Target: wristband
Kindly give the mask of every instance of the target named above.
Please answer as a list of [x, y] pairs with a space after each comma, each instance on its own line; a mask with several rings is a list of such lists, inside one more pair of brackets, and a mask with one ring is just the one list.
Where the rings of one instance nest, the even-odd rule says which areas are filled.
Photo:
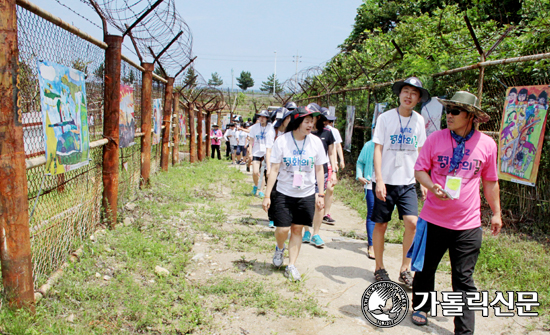
[[318, 197], [324, 198], [326, 196], [323, 194], [318, 194]]

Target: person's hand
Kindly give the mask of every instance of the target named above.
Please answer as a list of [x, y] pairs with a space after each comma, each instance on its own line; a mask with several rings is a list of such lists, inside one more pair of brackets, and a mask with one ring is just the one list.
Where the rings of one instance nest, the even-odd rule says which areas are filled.
[[384, 183], [378, 182], [377, 181], [375, 193], [376, 191], [376, 196], [379, 200], [386, 201], [386, 188]]
[[497, 215], [493, 215], [491, 219], [491, 231], [493, 236], [497, 236], [499, 234], [502, 227], [502, 222], [501, 215], [499, 214]]
[[269, 177], [271, 170], [271, 169], [270, 165], [266, 167], [266, 173], [268, 177]]
[[333, 186], [337, 184], [338, 182], [337, 176], [336, 173], [333, 172], [331, 176], [331, 183]]
[[268, 210], [270, 207], [271, 201], [270, 203], [270, 198], [268, 197], [264, 197], [262, 204], [262, 208], [263, 208], [265, 212], [268, 212]]
[[422, 200], [425, 201], [427, 197], [427, 193], [428, 191], [426, 187], [422, 185], [420, 185], [422, 196]]
[[320, 210], [324, 209], [324, 197], [317, 197], [316, 204], [316, 205], [319, 211]]
[[342, 160], [340, 163], [340, 169], [343, 170], [344, 170], [345, 166], [345, 164]]
[[442, 191], [444, 189], [438, 184], [434, 184], [432, 187], [431, 191], [441, 200], [449, 200], [449, 199], [446, 194]]
[[369, 182], [368, 181], [366, 178], [362, 177], [357, 179], [364, 185], [365, 185]]

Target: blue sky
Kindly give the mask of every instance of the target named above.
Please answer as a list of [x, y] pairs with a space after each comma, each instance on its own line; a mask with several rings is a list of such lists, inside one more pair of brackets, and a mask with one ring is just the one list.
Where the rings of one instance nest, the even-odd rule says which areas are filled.
[[[195, 69], [199, 71], [207, 81], [213, 72], [218, 72], [224, 82], [223, 87], [231, 87], [231, 70], [233, 69], [235, 78], [243, 71], [250, 71], [255, 82], [254, 89], [258, 89], [263, 81], [274, 72], [276, 50], [277, 62], [277, 77], [281, 82], [295, 75], [296, 67], [293, 56], [299, 54], [298, 70], [321, 64], [339, 52], [338, 47], [351, 32], [357, 8], [362, 0], [317, 1], [289, 0], [270, 1], [262, 0], [205, 0], [199, 1], [177, 0], [178, 11], [190, 27], [193, 34], [193, 53], [198, 57], [195, 63]], [[78, 17], [55, 0], [29, 0], [53, 14], [85, 31], [98, 39], [102, 39], [102, 31], [95, 26]], [[99, 25], [101, 21], [90, 8], [77, 0], [59, 0]], [[125, 47], [123, 53], [137, 60]], [[131, 48], [129, 37], [124, 42]], [[112, 27], [110, 32], [116, 31]]]

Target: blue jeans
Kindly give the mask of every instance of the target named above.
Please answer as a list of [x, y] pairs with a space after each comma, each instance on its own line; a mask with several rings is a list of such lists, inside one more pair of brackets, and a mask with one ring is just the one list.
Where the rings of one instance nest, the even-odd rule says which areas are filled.
[[365, 195], [367, 206], [368, 214], [367, 212], [366, 225], [366, 229], [368, 237], [368, 245], [372, 247], [372, 237], [375, 224], [371, 219], [374, 205], [374, 195], [373, 190], [369, 190], [365, 189]]

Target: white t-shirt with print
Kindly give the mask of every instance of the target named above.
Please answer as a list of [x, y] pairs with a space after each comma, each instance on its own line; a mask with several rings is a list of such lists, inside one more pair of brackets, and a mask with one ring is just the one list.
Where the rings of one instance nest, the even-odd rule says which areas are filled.
[[422, 147], [426, 139], [424, 118], [414, 110], [410, 117], [401, 117], [396, 108], [379, 115], [373, 138], [373, 143], [383, 145], [381, 166], [383, 183], [391, 185], [409, 185], [415, 183], [414, 168], [418, 154], [418, 149]]
[[[315, 166], [324, 164], [328, 162], [323, 145], [319, 137], [312, 134], [307, 135], [304, 140], [295, 142], [291, 131], [277, 138], [274, 144], [271, 156], [271, 163], [276, 164], [281, 163], [278, 176], [277, 191], [288, 196], [293, 197], [301, 198], [309, 196], [315, 193], [315, 187], [316, 183], [315, 174]], [[302, 187], [298, 188], [293, 187], [294, 177], [294, 173], [301, 170], [304, 174]]]
[[[229, 129], [225, 136], [229, 139], [231, 147], [232, 146], [237, 146], [238, 144], [236, 134], [237, 132], [238, 131]], [[232, 137], [229, 137], [230, 136]]]
[[246, 140], [248, 136], [248, 133], [244, 131], [240, 130], [238, 130], [236, 136], [238, 139], [238, 145], [241, 146], [245, 146], [246, 144]]
[[331, 131], [333, 135], [335, 140], [335, 144], [342, 143], [342, 138], [338, 129], [329, 125], [330, 126], [327, 126]]
[[257, 123], [250, 127], [249, 135], [254, 141], [252, 151], [252, 155], [256, 157], [261, 157], [265, 156], [266, 152], [265, 150], [273, 147], [274, 140], [275, 136], [275, 131], [272, 124], [268, 123], [265, 127], [262, 127], [260, 123]]

